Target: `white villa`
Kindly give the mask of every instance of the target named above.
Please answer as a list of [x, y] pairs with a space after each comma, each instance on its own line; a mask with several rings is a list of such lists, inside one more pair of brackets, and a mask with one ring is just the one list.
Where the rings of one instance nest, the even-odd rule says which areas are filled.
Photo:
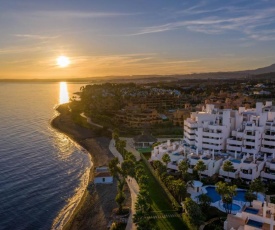
[[[241, 107], [237, 110], [227, 109], [216, 109], [214, 105], [208, 104], [199, 112], [192, 112], [190, 118], [184, 119], [184, 133], [183, 142], [167, 143], [156, 146], [152, 152], [151, 160], [161, 160], [164, 153], [168, 153], [171, 159], [167, 167], [177, 171], [177, 165], [181, 160], [186, 159], [190, 166], [188, 172], [192, 173], [194, 167], [199, 160], [202, 160], [206, 165], [208, 169], [201, 173], [206, 176], [211, 176], [218, 172], [223, 177], [236, 178], [240, 178], [247, 181], [251, 181], [258, 177], [262, 177], [263, 180], [271, 180], [275, 181], [275, 106], [272, 106], [272, 102], [267, 102], [264, 104], [261, 102], [256, 102], [256, 108], [248, 109]], [[222, 170], [223, 161], [229, 160], [234, 164], [234, 172], [226, 172]]]
[[274, 230], [275, 228], [275, 222], [274, 218], [275, 212], [275, 204], [265, 202], [263, 203], [260, 201], [253, 200], [252, 207], [245, 207], [242, 211], [237, 213], [236, 215], [230, 214], [228, 214], [227, 219], [224, 223], [224, 229], [227, 230]]
[[151, 154], [151, 159], [152, 161], [157, 160], [163, 161], [162, 160], [163, 155], [167, 153], [169, 156], [171, 160], [172, 161], [168, 163], [167, 168], [175, 170], [178, 170], [178, 163], [186, 158], [184, 154], [184, 150], [185, 148], [182, 141], [176, 141], [171, 143], [171, 142], [169, 139], [168, 141], [159, 145], [154, 147]]

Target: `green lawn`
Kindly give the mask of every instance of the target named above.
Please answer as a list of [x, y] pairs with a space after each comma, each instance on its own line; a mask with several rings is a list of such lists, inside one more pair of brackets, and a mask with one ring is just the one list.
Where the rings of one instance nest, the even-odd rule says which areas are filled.
[[149, 147], [147, 148], [137, 148], [138, 152], [143, 153], [143, 154], [146, 153], [151, 153], [152, 149], [153, 148]]
[[[149, 193], [152, 200], [152, 207], [153, 211], [152, 215], [167, 214], [169, 214], [176, 213], [172, 211], [173, 209], [171, 202], [162, 188], [152, 174], [145, 163], [142, 160], [141, 162], [144, 166], [146, 175], [149, 177], [148, 190]], [[158, 219], [154, 220], [158, 228], [158, 229], [163, 230], [161, 229], [170, 230], [175, 230], [180, 229], [178, 230], [188, 229], [188, 228], [181, 218], [180, 218], [174, 217], [176, 218], [166, 218]]]

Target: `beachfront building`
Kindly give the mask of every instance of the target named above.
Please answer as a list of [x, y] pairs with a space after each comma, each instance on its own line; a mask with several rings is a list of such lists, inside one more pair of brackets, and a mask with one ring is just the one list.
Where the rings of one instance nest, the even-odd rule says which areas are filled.
[[162, 143], [159, 145], [154, 147], [154, 148], [151, 153], [151, 156], [150, 161], [154, 161], [157, 160], [162, 161], [162, 158], [164, 154], [168, 154], [171, 160], [168, 164], [167, 167], [168, 169], [177, 170], [178, 170], [178, 165], [182, 160], [186, 159], [186, 155], [185, 157], [184, 152], [185, 147], [183, 145], [182, 141], [175, 141], [173, 142], [169, 140], [167, 140], [167, 142]]
[[222, 157], [214, 154], [214, 152], [210, 153], [209, 151], [205, 151], [201, 154], [198, 154], [198, 150], [197, 153], [192, 153], [187, 156], [187, 160], [189, 168], [188, 169], [188, 173], [193, 173], [193, 170], [199, 160], [203, 161], [206, 166], [206, 170], [202, 171], [201, 174], [202, 176], [206, 176], [210, 177], [217, 173], [218, 173], [219, 170], [221, 165], [222, 165], [223, 159]]
[[264, 157], [265, 161], [265, 165], [264, 169], [261, 173], [261, 177], [263, 181], [266, 181], [275, 182], [275, 154], [273, 154], [273, 157], [268, 157], [268, 159], [265, 153]]
[[97, 167], [95, 172], [95, 176], [94, 183], [97, 184], [109, 184], [113, 183], [113, 176], [111, 175], [107, 166], [100, 166], [102, 167]]
[[224, 223], [224, 230], [233, 230], [231, 229], [240, 230], [238, 229], [247, 230], [274, 230], [275, 226], [274, 216], [275, 214], [275, 204], [265, 202], [263, 203], [260, 201], [253, 200], [252, 207], [246, 207], [239, 212], [235, 215], [231, 214], [228, 214], [226, 221]]
[[230, 135], [232, 127], [232, 117], [235, 114], [229, 109], [224, 109], [220, 110], [215, 108], [214, 105], [207, 104], [205, 108], [200, 112], [192, 112], [190, 118], [187, 118], [184, 122], [184, 140], [186, 144], [190, 146], [194, 145], [199, 151], [206, 150], [218, 152], [224, 151], [226, 146], [226, 140]]
[[[193, 169], [200, 159], [204, 162], [207, 168], [201, 175], [212, 176], [217, 172], [222, 177], [230, 179], [240, 178], [245, 181], [249, 182], [261, 176], [263, 180], [275, 180], [275, 107], [273, 107], [271, 102], [262, 103], [258, 102], [255, 108], [249, 108], [241, 107], [237, 110], [225, 109], [217, 109], [212, 105], [208, 105], [199, 112], [192, 112], [190, 118], [185, 119], [184, 124], [184, 133], [183, 142], [180, 146], [181, 151], [172, 151], [172, 148], [180, 148], [178, 147], [172, 147], [172, 143], [168, 143], [156, 146], [152, 152], [151, 160], [160, 160], [164, 153], [168, 153], [173, 160], [168, 164], [171, 168], [176, 169], [177, 161], [182, 160], [177, 157], [186, 159], [189, 165], [188, 173], [193, 173]], [[233, 172], [227, 172], [222, 169], [223, 161], [232, 161], [234, 168]], [[185, 158], [183, 156], [174, 156], [173, 154], [183, 151]]]
[[[228, 159], [224, 161], [222, 165], [219, 170], [219, 174], [220, 176], [228, 179], [228, 180], [233, 179], [235, 179], [239, 177], [239, 174], [241, 170], [241, 160], [236, 158], [230, 157]], [[225, 164], [226, 161], [231, 161], [234, 168], [235, 169], [231, 172], [228, 172], [223, 170], [223, 164]]]

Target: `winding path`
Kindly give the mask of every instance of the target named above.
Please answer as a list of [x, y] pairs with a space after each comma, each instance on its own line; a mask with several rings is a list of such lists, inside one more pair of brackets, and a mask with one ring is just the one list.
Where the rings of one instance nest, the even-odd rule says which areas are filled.
[[[135, 224], [133, 222], [133, 216], [135, 213], [135, 205], [137, 197], [137, 195], [139, 191], [139, 187], [135, 179], [131, 177], [128, 176], [126, 180], [127, 183], [130, 190], [131, 196], [131, 202], [132, 200], [131, 207], [131, 212], [127, 223], [126, 230], [133, 230], [137, 229]], [[109, 149], [115, 157], [118, 157], [120, 164], [123, 162], [123, 159], [121, 155], [117, 150], [115, 147], [115, 142], [112, 138], [111, 142], [110, 140]], [[132, 153], [130, 146], [128, 146], [128, 142], [126, 142], [126, 147], [127, 151], [131, 151]], [[134, 155], [136, 156], [135, 153]]]

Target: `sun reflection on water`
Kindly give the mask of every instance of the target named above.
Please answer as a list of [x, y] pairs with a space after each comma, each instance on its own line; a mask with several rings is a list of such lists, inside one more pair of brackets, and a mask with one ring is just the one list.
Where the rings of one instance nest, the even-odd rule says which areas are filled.
[[60, 82], [60, 89], [59, 100], [59, 104], [61, 104], [68, 103], [69, 101], [69, 95], [68, 91], [67, 84], [66, 82]]

